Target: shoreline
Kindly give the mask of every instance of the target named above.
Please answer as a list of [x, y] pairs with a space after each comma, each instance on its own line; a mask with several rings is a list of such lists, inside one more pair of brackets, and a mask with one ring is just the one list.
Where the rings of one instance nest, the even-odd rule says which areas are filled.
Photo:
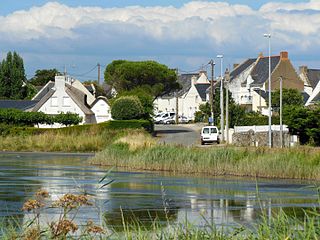
[[17, 155], [21, 154], [30, 155], [34, 154], [41, 155], [49, 155], [66, 156], [82, 156], [93, 157], [97, 154], [96, 153], [92, 153], [86, 152], [88, 153], [76, 152], [48, 152], [34, 151], [36, 152], [30, 151], [0, 151], [0, 154], [14, 155], [17, 154]]

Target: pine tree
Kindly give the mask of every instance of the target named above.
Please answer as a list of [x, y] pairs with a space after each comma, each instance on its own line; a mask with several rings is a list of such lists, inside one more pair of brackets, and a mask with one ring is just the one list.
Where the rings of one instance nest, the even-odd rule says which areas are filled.
[[24, 90], [26, 79], [23, 60], [15, 51], [13, 54], [9, 51], [5, 59], [4, 59], [0, 65], [0, 98], [13, 99], [25, 99], [26, 91]]

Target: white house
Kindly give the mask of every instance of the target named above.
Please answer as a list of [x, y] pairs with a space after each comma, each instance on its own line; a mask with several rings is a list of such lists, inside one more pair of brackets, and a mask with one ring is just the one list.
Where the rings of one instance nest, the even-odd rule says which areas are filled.
[[206, 91], [210, 84], [205, 72], [201, 72], [198, 74], [183, 74], [179, 76], [178, 81], [182, 87], [181, 91], [171, 93], [167, 95], [157, 98], [154, 102], [156, 112], [166, 112], [171, 111], [176, 112], [176, 107], [178, 104], [178, 114], [189, 118], [194, 119], [195, 112], [199, 110], [199, 105], [206, 103]]
[[[111, 119], [110, 107], [106, 98], [104, 97], [99, 97], [97, 98], [90, 93], [79, 81], [65, 76], [55, 76], [55, 82], [48, 82], [38, 93], [33, 99], [34, 101], [38, 101], [32, 110], [33, 111], [40, 111], [50, 115], [56, 115], [60, 113], [65, 113], [69, 112], [78, 114], [83, 120], [81, 124], [100, 123]], [[59, 127], [57, 124], [51, 127]]]
[[[268, 83], [269, 75], [269, 57], [265, 57], [261, 54], [256, 58], [248, 59], [242, 63], [235, 66], [234, 70], [230, 72], [230, 80], [228, 86], [229, 91], [231, 92], [233, 98], [236, 103], [245, 107], [250, 111], [259, 111], [263, 114], [268, 115], [267, 99], [268, 93], [267, 91], [269, 87]], [[274, 91], [280, 88], [280, 76], [283, 80], [283, 88], [292, 89], [296, 89], [302, 93], [304, 92], [304, 83], [295, 70], [288, 56], [288, 52], [282, 51], [279, 55], [271, 56], [271, 91]]]
[[305, 105], [308, 106], [320, 101], [320, 69], [310, 69], [306, 66], [302, 66], [299, 68], [300, 72], [300, 78], [303, 80], [304, 84], [305, 92], [309, 94], [310, 97], [307, 100]]

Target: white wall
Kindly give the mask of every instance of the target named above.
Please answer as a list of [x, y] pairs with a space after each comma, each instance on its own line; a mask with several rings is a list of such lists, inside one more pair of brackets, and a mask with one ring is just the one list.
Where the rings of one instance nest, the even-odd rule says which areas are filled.
[[111, 120], [111, 109], [109, 105], [105, 100], [101, 99], [99, 99], [94, 105], [91, 109], [95, 114], [96, 122], [98, 123], [105, 122]]

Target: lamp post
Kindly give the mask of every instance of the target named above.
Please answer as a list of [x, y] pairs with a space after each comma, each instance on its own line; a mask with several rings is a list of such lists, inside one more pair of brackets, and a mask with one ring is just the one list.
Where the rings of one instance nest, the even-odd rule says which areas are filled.
[[268, 134], [269, 140], [268, 142], [269, 148], [272, 148], [272, 138], [271, 121], [271, 35], [269, 32], [268, 34], [264, 34], [264, 37], [267, 38], [268, 38], [269, 52], [269, 73], [268, 88], [269, 94], [268, 92], [269, 108], [269, 129]]
[[217, 55], [217, 58], [220, 58], [220, 68], [221, 66], [220, 72], [220, 76], [221, 80], [220, 85], [220, 113], [221, 111], [220, 117], [221, 141], [224, 142], [224, 102], [223, 85], [223, 55], [221, 54], [222, 55]]
[[211, 83], [210, 81], [211, 89], [210, 93], [211, 103], [211, 117], [212, 123], [210, 124], [214, 125], [214, 97], [214, 70], [215, 62], [211, 59], [209, 63], [211, 66]]
[[283, 145], [283, 130], [282, 115], [282, 94], [283, 92], [282, 93], [283, 86], [282, 88], [283, 81], [283, 77], [281, 76], [279, 77], [280, 83], [280, 146], [282, 149]]

